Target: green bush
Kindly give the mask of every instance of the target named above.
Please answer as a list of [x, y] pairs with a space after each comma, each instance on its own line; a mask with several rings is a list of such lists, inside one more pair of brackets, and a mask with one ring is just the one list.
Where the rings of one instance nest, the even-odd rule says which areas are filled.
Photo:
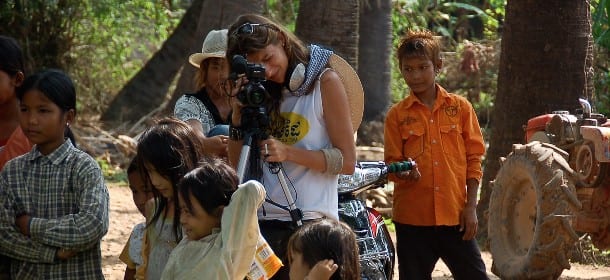
[[74, 63], [70, 65], [69, 71], [78, 87], [80, 109], [90, 115], [99, 115], [109, 102], [111, 97], [133, 76], [160, 47], [182, 17], [184, 10], [171, 11], [164, 5], [164, 1], [136, 0], [129, 1], [107, 0], [96, 1], [88, 0], [83, 11], [87, 15], [75, 23], [75, 43], [69, 55]]

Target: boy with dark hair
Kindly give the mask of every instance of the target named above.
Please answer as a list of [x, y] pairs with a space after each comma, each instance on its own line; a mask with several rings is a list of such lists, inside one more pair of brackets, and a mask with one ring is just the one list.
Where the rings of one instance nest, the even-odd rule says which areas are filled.
[[484, 142], [477, 118], [472, 106], [465, 98], [448, 92], [434, 81], [442, 66], [439, 43], [430, 31], [410, 31], [401, 41], [397, 50], [397, 56], [401, 73], [410, 90], [409, 96], [391, 108], [387, 115], [385, 123], [385, 162], [394, 162], [412, 159], [418, 163], [415, 169], [391, 175], [391, 180], [395, 181], [393, 220], [396, 226], [397, 252], [400, 279], [431, 279], [431, 274], [439, 257], [447, 264], [455, 279], [488, 279], [475, 238], [478, 222], [476, 214], [477, 193], [482, 175], [481, 159], [485, 151]]

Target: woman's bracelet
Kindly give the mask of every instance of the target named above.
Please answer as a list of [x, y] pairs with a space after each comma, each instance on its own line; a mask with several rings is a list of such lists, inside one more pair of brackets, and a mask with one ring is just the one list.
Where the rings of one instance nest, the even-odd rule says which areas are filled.
[[335, 175], [340, 174], [343, 166], [343, 158], [341, 150], [337, 148], [332, 148], [328, 149], [322, 149], [321, 151], [323, 152], [326, 162], [326, 168], [325, 172], [331, 174]]
[[230, 126], [229, 127], [229, 139], [234, 141], [238, 141], [243, 139], [243, 132], [241, 128], [240, 127]]

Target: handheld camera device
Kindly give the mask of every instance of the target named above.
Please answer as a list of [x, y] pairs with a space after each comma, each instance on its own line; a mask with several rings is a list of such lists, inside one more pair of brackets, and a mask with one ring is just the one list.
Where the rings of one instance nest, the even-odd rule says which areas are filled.
[[269, 95], [262, 84], [265, 80], [265, 67], [259, 64], [249, 63], [244, 56], [238, 55], [234, 55], [231, 64], [232, 73], [230, 74], [230, 78], [235, 80], [243, 74], [248, 79], [248, 83], [244, 84], [242, 90], [237, 93], [238, 100], [246, 107], [258, 107], [264, 105]]

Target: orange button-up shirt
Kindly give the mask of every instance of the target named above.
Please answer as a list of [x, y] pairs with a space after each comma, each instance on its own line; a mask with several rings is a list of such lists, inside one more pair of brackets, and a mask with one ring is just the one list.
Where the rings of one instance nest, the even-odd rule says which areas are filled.
[[466, 99], [458, 95], [448, 93], [445, 89], [437, 84], [437, 97], [432, 110], [424, 104], [412, 93], [389, 110], [385, 122], [385, 133], [384, 158], [387, 163], [402, 161], [408, 158], [415, 160], [421, 174], [420, 179], [415, 182], [403, 180], [391, 174], [390, 178], [394, 183], [393, 220], [399, 223], [419, 226], [458, 225], [460, 221], [460, 215], [465, 205], [467, 197], [466, 180], [472, 178], [480, 180], [482, 176], [481, 162], [485, 149], [483, 138], [474, 109]]
[[11, 135], [8, 140], [4, 147], [0, 151], [0, 170], [2, 170], [3, 166], [11, 159], [26, 153], [30, 151], [33, 145], [29, 141], [23, 132], [20, 126], [18, 126]]

